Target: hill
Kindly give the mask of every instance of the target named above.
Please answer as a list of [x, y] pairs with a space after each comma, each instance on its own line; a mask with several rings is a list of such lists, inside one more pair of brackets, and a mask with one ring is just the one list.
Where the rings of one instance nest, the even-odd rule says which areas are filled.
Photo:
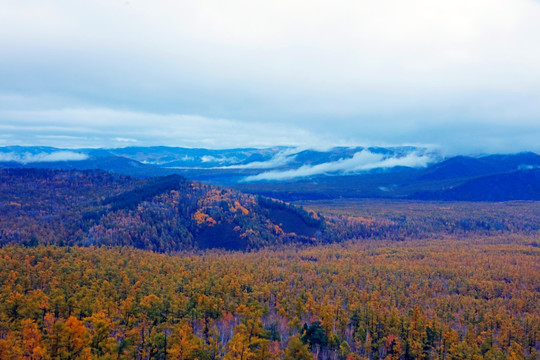
[[0, 244], [17, 243], [28, 245], [44, 244], [79, 245], [121, 245], [163, 252], [205, 248], [248, 249], [284, 243], [322, 241], [325, 236], [325, 221], [315, 214], [285, 203], [244, 194], [234, 190], [202, 184], [176, 175], [146, 179], [138, 179], [121, 175], [114, 175], [99, 171], [68, 171], [37, 169], [1, 169], [0, 174]]
[[[427, 154], [425, 149], [410, 147], [393, 147], [389, 148], [369, 147], [336, 147], [324, 150], [302, 149], [287, 147], [275, 147], [263, 149], [244, 148], [240, 149], [223, 149], [219, 150], [190, 148], [156, 146], [150, 147], [130, 147], [111, 149], [64, 149], [48, 147], [0, 146], [0, 168], [49, 168], [85, 170], [90, 169], [101, 169], [109, 172], [141, 177], [161, 176], [176, 173], [189, 178], [216, 184], [227, 185], [243, 182], [250, 177], [272, 171], [288, 171], [301, 169], [306, 167], [315, 167], [319, 175], [327, 172], [328, 164], [332, 167], [345, 161], [357, 164], [368, 161], [369, 165], [377, 167], [377, 162], [384, 160], [401, 161], [411, 155], [415, 158], [419, 157], [423, 159], [422, 164], [426, 161], [435, 161], [437, 157], [433, 154]], [[349, 170], [341, 165], [339, 169], [329, 171], [335, 175]], [[326, 170], [319, 172], [322, 167]], [[359, 158], [359, 154], [365, 155]]]
[[438, 200], [456, 200], [479, 201], [498, 201], [521, 200], [540, 200], [540, 169], [533, 169], [531, 170], [523, 170], [507, 173], [483, 176], [469, 180], [460, 185], [439, 191], [423, 192], [417, 193], [411, 196], [411, 198], [419, 199]]
[[150, 164], [145, 164], [135, 160], [120, 156], [108, 155], [102, 154], [98, 156], [92, 154], [80, 159], [67, 159], [59, 160], [49, 159], [39, 160], [30, 158], [30, 161], [16, 161], [12, 160], [6, 161], [0, 161], [0, 168], [9, 168], [32, 169], [36, 168], [47, 169], [74, 170], [101, 170], [111, 173], [127, 175], [141, 178], [145, 178], [157, 176], [163, 176], [176, 173], [175, 171]]

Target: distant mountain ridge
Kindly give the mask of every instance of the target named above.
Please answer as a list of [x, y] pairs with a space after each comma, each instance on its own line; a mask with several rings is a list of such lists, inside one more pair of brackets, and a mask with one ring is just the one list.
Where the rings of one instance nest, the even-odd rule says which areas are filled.
[[437, 180], [441, 179], [462, 178], [509, 172], [520, 170], [525, 170], [529, 167], [540, 167], [540, 156], [531, 152], [524, 152], [524, 153], [501, 155], [489, 155], [478, 158], [463, 156], [458, 156], [450, 158], [434, 165], [427, 169], [424, 175], [422, 175], [421, 179]]
[[[0, 147], [0, 168], [35, 168], [88, 170], [97, 169], [109, 172], [145, 178], [178, 174], [187, 178], [208, 183], [234, 187], [242, 191], [269, 196], [286, 200], [348, 197], [494, 201], [516, 199], [510, 192], [512, 182], [534, 181], [535, 177], [527, 176], [523, 172], [540, 168], [540, 155], [530, 152], [511, 154], [488, 155], [476, 157], [460, 156], [445, 158], [428, 149], [409, 146], [384, 148], [380, 147], [337, 147], [325, 150], [301, 149], [282, 147], [259, 149], [248, 148], [219, 150], [166, 147], [130, 147], [114, 149], [60, 149], [49, 147], [12, 147]], [[537, 199], [536, 183], [524, 186], [530, 190], [522, 193], [516, 198], [527, 200]], [[504, 179], [508, 186], [495, 186], [491, 177], [498, 174], [509, 174]], [[483, 190], [475, 194], [461, 186], [475, 179], [470, 187]], [[505, 196], [500, 189], [507, 189], [509, 195]]]
[[[366, 150], [378, 154], [401, 156], [414, 151], [426, 152], [426, 149], [407, 146], [399, 147], [335, 147], [327, 150], [301, 149], [281, 146], [261, 149], [249, 148], [225, 149], [219, 150], [199, 148], [165, 147], [167, 146], [131, 147], [104, 149], [93, 149], [89, 148], [71, 149], [65, 149], [50, 147], [5, 146], [0, 148], [0, 161], [6, 162], [8, 161], [21, 162], [20, 159], [24, 159], [26, 154], [36, 156], [40, 154], [68, 153], [85, 155], [89, 158], [95, 159], [100, 158], [121, 157], [130, 159], [146, 165], [152, 165], [167, 168], [201, 168], [205, 169], [234, 167], [260, 169], [290, 168], [306, 165], [314, 165], [351, 158], [357, 153]], [[26, 163], [38, 163], [44, 160], [37, 161], [26, 161]], [[68, 157], [65, 161], [74, 161]], [[269, 164], [262, 164], [269, 161], [273, 161]], [[58, 158], [58, 162], [63, 160]]]
[[483, 176], [469, 180], [462, 184], [438, 191], [424, 192], [415, 193], [410, 197], [413, 199], [438, 200], [477, 201], [499, 201], [522, 200], [540, 200], [540, 169], [533, 169]]
[[386, 198], [455, 201], [497, 201], [520, 200], [540, 200], [540, 182], [537, 175], [540, 168], [540, 155], [531, 152], [505, 155], [490, 155], [477, 158], [462, 156], [453, 157], [430, 165], [424, 168], [395, 167], [386, 171], [336, 176], [322, 176], [276, 182], [247, 183], [235, 185], [240, 190], [291, 201], [299, 200], [343, 198]]

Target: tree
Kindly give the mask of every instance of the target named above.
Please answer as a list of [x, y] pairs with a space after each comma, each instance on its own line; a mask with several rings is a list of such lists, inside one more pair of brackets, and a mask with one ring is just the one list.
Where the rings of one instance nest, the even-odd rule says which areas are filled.
[[201, 350], [202, 340], [197, 337], [193, 334], [193, 330], [186, 320], [175, 326], [169, 339], [170, 347], [167, 358], [175, 360], [193, 360], [199, 358], [195, 355]]
[[289, 340], [288, 344], [285, 350], [284, 360], [313, 360], [313, 355], [310, 351], [307, 344], [305, 344], [296, 336], [292, 336]]
[[54, 324], [49, 335], [49, 340], [51, 351], [51, 357], [54, 359], [63, 359], [76, 360], [90, 359], [91, 355], [91, 351], [89, 346], [90, 342], [88, 332], [83, 323], [71, 315], [65, 322], [59, 321]]
[[0, 339], [0, 359], [5, 360], [18, 360], [22, 358], [23, 352], [18, 343], [14, 333], [12, 332], [8, 332], [3, 339]]
[[28, 360], [41, 360], [46, 359], [47, 354], [43, 344], [42, 345], [41, 333], [38, 328], [37, 324], [31, 319], [26, 319], [21, 322], [23, 342], [23, 359]]
[[250, 346], [249, 332], [245, 324], [239, 324], [235, 329], [233, 336], [227, 345], [227, 352], [225, 355], [224, 360], [248, 360], [254, 358], [254, 353], [251, 351]]
[[111, 326], [110, 321], [103, 313], [95, 314], [89, 319], [92, 327], [91, 335], [91, 344], [90, 342], [91, 350], [93, 355], [99, 358], [104, 356], [108, 354], [112, 354], [114, 350], [115, 343], [114, 338], [110, 337]]
[[214, 360], [220, 358], [221, 352], [222, 354], [222, 349], [223, 345], [220, 339], [220, 334], [218, 329], [216, 325], [212, 324], [213, 326], [209, 327], [207, 344], [204, 348], [205, 352], [208, 356], [210, 360]]
[[320, 321], [314, 321], [308, 328], [307, 324], [304, 324], [304, 333], [302, 337], [302, 341], [310, 345], [311, 347], [316, 349], [316, 353], [317, 357], [321, 349], [325, 348], [328, 344], [328, 338], [322, 326]]
[[90, 341], [88, 332], [83, 323], [71, 315], [65, 322], [65, 330], [63, 340], [68, 359], [90, 359], [90, 349], [89, 347]]

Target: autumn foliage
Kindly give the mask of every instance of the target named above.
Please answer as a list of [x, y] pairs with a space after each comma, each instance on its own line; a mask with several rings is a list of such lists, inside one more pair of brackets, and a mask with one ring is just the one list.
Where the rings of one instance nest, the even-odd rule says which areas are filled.
[[35, 247], [3, 247], [0, 255], [0, 359], [307, 359], [315, 356], [321, 359], [537, 359], [540, 348], [540, 248], [521, 235], [461, 240], [453, 239], [392, 243], [378, 241], [301, 248], [293, 247], [249, 253], [207, 252], [200, 255], [189, 254], [163, 255], [125, 248]]
[[[287, 359], [391, 360], [434, 359], [539, 359], [540, 350], [540, 211], [538, 202], [480, 203], [456, 203], [350, 200], [304, 203], [305, 207], [186, 180], [177, 176], [148, 179], [137, 179], [93, 171], [24, 170], [0, 170], [0, 360], [130, 359], [241, 360]], [[235, 253], [216, 248], [248, 250]]]

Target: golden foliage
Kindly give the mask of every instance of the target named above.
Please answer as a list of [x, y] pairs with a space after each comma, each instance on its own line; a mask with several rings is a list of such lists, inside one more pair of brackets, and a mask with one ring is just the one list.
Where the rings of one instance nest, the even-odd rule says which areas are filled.
[[529, 237], [504, 235], [499, 237], [462, 239], [449, 237], [437, 240], [406, 242], [364, 242], [311, 247], [291, 247], [247, 253], [208, 252], [197, 255], [190, 253], [172, 256], [122, 248], [3, 247], [0, 251], [0, 359], [150, 359], [206, 359], [210, 358], [247, 359], [307, 358], [316, 354], [322, 359], [499, 359], [534, 359], [539, 352], [540, 338], [540, 250]]

